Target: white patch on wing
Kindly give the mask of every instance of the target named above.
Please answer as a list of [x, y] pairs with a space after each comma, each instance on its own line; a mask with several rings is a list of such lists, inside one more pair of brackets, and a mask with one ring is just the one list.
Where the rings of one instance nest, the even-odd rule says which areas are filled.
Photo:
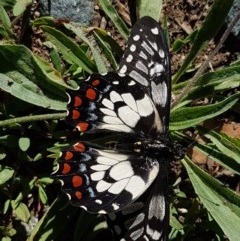
[[123, 67], [118, 71], [120, 74], [125, 74], [127, 70], [127, 66], [125, 65], [121, 66]]
[[132, 44], [130, 47], [130, 51], [133, 52], [137, 51], [136, 50], [136, 45]]
[[136, 112], [137, 112], [137, 107], [136, 102], [132, 95], [133, 94], [127, 93], [121, 95], [125, 103], [129, 106]]
[[143, 41], [141, 45], [152, 57], [154, 54], [154, 52], [152, 48], [150, 48], [152, 47], [148, 45], [147, 42]]
[[95, 172], [90, 175], [92, 181], [98, 181], [102, 180], [105, 174], [105, 171], [98, 171], [100, 172]]
[[147, 60], [147, 55], [142, 51], [141, 50], [139, 56], [143, 58], [145, 60]]
[[115, 125], [109, 124], [101, 124], [97, 127], [100, 129], [109, 130], [121, 132], [124, 132], [129, 133], [134, 131], [128, 126], [124, 124]]
[[151, 218], [155, 217], [161, 221], [164, 219], [165, 215], [166, 206], [165, 199], [162, 195], [158, 195], [160, 196], [152, 196], [151, 200], [148, 206], [153, 207], [148, 210], [148, 219], [153, 219]]
[[120, 95], [115, 91], [111, 91], [110, 94], [110, 98], [112, 103], [115, 103], [119, 101], [123, 101]]
[[142, 178], [138, 176], [134, 175], [136, 176], [132, 176], [129, 181], [126, 187], [125, 186], [125, 190], [131, 193], [132, 195], [132, 199], [135, 199], [141, 195], [146, 189], [146, 184]]
[[144, 221], [145, 215], [144, 213], [142, 213], [138, 214], [138, 215], [132, 224], [129, 228], [130, 229], [131, 229], [135, 226], [140, 224], [140, 223]]
[[158, 35], [159, 34], [159, 30], [156, 26], [155, 28], [152, 28], [151, 31], [153, 34]]
[[109, 169], [111, 167], [108, 165], [104, 165], [98, 164], [96, 165], [92, 165], [90, 168], [95, 171], [104, 171]]
[[131, 62], [133, 60], [133, 56], [130, 54], [129, 54], [126, 59], [126, 62]]
[[102, 104], [109, 109], [113, 110], [114, 108], [114, 104], [108, 99], [104, 98], [102, 101]]
[[167, 94], [168, 94], [167, 91], [168, 91], [167, 86], [165, 82], [159, 83], [157, 86], [155, 82], [151, 82], [152, 96], [152, 98], [155, 104], [162, 105], [160, 106], [165, 107], [167, 102], [167, 97], [168, 99]]
[[158, 241], [161, 235], [162, 234], [155, 229], [154, 230], [150, 228], [149, 224], [148, 223], [146, 230], [147, 234], [153, 239], [151, 240], [154, 240]]
[[110, 110], [106, 108], [100, 108], [100, 111], [105, 114], [111, 116], [116, 116], [116, 113], [112, 110]]
[[107, 182], [103, 180], [102, 180], [98, 182], [96, 186], [96, 190], [99, 192], [104, 192], [105, 191], [110, 187], [111, 187], [112, 184]]
[[120, 160], [116, 160], [112, 158], [104, 156], [98, 156], [96, 160], [99, 164], [108, 165], [112, 165], [110, 166], [117, 164], [119, 161]]
[[150, 241], [148, 237], [145, 235], [143, 237], [144, 240], [142, 241]]
[[144, 79], [144, 76], [134, 70], [130, 72], [129, 75], [131, 77], [136, 81], [141, 84], [145, 86], [148, 86], [148, 81], [145, 77]]
[[121, 120], [127, 125], [131, 127], [135, 127], [137, 123], [140, 119], [140, 116], [128, 106], [123, 106], [118, 109], [118, 115]]
[[123, 124], [123, 122], [117, 117], [109, 116], [105, 116], [104, 115], [103, 120], [106, 124], [115, 124], [113, 125], [117, 124], [115, 125], [119, 124]]
[[136, 69], [137, 68], [141, 71], [147, 74], [148, 74], [148, 70], [146, 66], [140, 61], [137, 61], [136, 65]]
[[161, 74], [164, 70], [163, 65], [158, 63], [157, 63], [153, 66], [154, 67], [150, 69], [150, 76], [153, 77], [155, 75], [160, 76], [158, 75], [162, 75]]
[[113, 203], [112, 206], [115, 211], [119, 209], [119, 205], [115, 203]]
[[133, 80], [131, 80], [128, 84], [128, 86], [132, 86], [136, 85], [136, 82]]
[[159, 54], [161, 58], [164, 58], [165, 56], [165, 52], [161, 49], [159, 49]]
[[96, 203], [101, 205], [102, 204], [102, 200], [98, 199], [96, 199], [95, 202]]
[[144, 227], [143, 227], [139, 229], [138, 229], [130, 234], [130, 236], [132, 239], [133, 240], [137, 240], [141, 237], [144, 232]]
[[136, 101], [137, 106], [139, 115], [145, 117], [149, 116], [150, 115], [154, 112], [153, 105], [153, 104], [148, 96], [145, 94], [143, 99], [139, 100]]
[[140, 35], [135, 35], [133, 38], [134, 41], [138, 41], [140, 39]]
[[109, 173], [110, 177], [117, 181], [121, 180], [125, 178], [129, 178], [133, 176], [134, 175], [134, 171], [133, 171], [131, 163], [128, 161], [124, 161], [115, 165], [111, 168]]
[[113, 184], [112, 185], [108, 190], [108, 192], [112, 193], [113, 194], [118, 194], [123, 191], [125, 187], [128, 182], [128, 179], [124, 179], [119, 181], [118, 181]]

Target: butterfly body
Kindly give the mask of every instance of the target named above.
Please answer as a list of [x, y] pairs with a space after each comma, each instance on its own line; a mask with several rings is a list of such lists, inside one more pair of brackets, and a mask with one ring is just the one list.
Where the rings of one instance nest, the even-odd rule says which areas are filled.
[[80, 82], [78, 90], [68, 91], [69, 99], [67, 107], [68, 111], [67, 122], [81, 132], [92, 133], [102, 133], [111, 137], [112, 132], [118, 137], [111, 148], [107, 143], [96, 144], [85, 142], [79, 142], [63, 150], [59, 163], [59, 168], [53, 175], [63, 181], [62, 190], [67, 193], [72, 204], [83, 208], [89, 212], [96, 213], [109, 214], [108, 221], [117, 240], [128, 241], [166, 241], [168, 233], [169, 212], [168, 197], [168, 162], [173, 157], [172, 146], [167, 137], [170, 107], [170, 69], [168, 48], [164, 37], [158, 23], [150, 17], [144, 17], [134, 25], [117, 72], [110, 72], [105, 75], [93, 74], [87, 80]]

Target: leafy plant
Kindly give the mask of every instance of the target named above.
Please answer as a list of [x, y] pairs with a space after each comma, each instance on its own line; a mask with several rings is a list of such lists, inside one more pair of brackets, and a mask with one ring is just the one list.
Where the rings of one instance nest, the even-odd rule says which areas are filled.
[[[116, 41], [107, 34], [103, 29], [95, 28], [88, 29], [76, 23], [61, 23], [49, 17], [42, 17], [34, 20], [31, 25], [42, 30], [46, 38], [44, 45], [48, 50], [50, 63], [23, 45], [9, 43], [0, 45], [0, 86], [1, 90], [0, 153], [0, 198], [1, 236], [8, 240], [26, 239], [26, 233], [21, 232], [22, 227], [21, 222], [30, 229], [28, 240], [110, 240], [105, 221], [100, 217], [94, 217], [81, 210], [68, 205], [65, 195], [61, 195], [56, 199], [60, 187], [49, 177], [62, 146], [67, 145], [66, 136], [74, 135], [65, 126], [64, 121], [67, 99], [64, 90], [78, 86], [77, 81], [94, 72], [104, 73], [110, 67], [116, 70], [118, 61], [122, 54], [122, 50]], [[201, 124], [205, 121], [230, 112], [239, 114], [239, 93], [232, 94], [239, 85], [240, 68], [239, 63], [216, 70], [215, 72], [201, 74], [179, 102], [175, 103], [171, 113], [171, 137], [187, 145], [193, 141], [182, 131], [191, 128], [208, 140], [204, 145], [196, 142], [193, 147], [236, 175], [240, 174], [239, 158], [240, 148], [239, 140], [218, 132], [202, 129]], [[197, 240], [205, 238], [217, 240], [224, 240], [225, 235], [232, 241], [238, 240], [238, 233], [240, 222], [240, 199], [238, 195], [201, 169], [189, 159], [191, 155], [185, 157], [182, 161], [197, 196], [187, 194], [182, 181], [178, 180], [172, 185], [172, 211], [170, 240]], [[178, 51], [187, 43], [192, 43], [192, 47], [181, 68], [173, 77], [173, 93], [178, 94], [185, 88], [190, 81], [186, 74], [188, 66], [193, 62], [212, 37], [217, 33], [233, 2], [216, 0], [213, 5], [201, 28], [196, 30], [183, 41], [177, 40], [172, 45], [174, 50]], [[0, 17], [2, 24], [0, 31], [2, 38], [12, 40], [14, 35], [11, 26], [11, 21], [7, 14], [6, 7], [13, 8], [15, 1], [5, 0], [0, 3]], [[106, 15], [110, 18], [121, 35], [127, 40], [129, 30], [110, 3], [106, 0], [101, 0], [100, 4]], [[148, 9], [144, 7], [147, 1], [141, 1], [141, 5], [137, 5], [137, 15], [141, 17], [148, 14], [159, 20], [160, 11], [148, 12], [153, 8]], [[200, 98], [211, 98], [211, 104], [205, 105], [192, 105]], [[41, 218], [34, 228], [30, 225], [35, 216]], [[161, 8], [163, 2], [159, 0], [155, 3]], [[183, 221], [179, 222], [179, 217], [184, 217]], [[45, 213], [45, 206], [49, 207]]]

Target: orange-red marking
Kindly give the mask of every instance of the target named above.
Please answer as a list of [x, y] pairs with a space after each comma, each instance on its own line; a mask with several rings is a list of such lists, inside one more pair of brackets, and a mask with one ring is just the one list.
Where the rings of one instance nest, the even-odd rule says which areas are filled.
[[96, 97], [96, 91], [93, 89], [89, 88], [86, 92], [86, 97], [91, 100], [94, 100]]
[[75, 193], [75, 197], [80, 200], [81, 198], [82, 200], [82, 193], [80, 191], [76, 191]]
[[78, 107], [82, 104], [82, 100], [81, 97], [77, 96], [75, 96], [74, 101], [74, 107]]
[[72, 181], [73, 186], [76, 188], [76, 187], [80, 187], [82, 185], [83, 181], [81, 176], [73, 176]]
[[70, 151], [66, 151], [65, 154], [65, 158], [63, 159], [68, 160], [72, 159], [73, 155], [74, 154]]
[[74, 150], [81, 152], [84, 152], [85, 150], [85, 145], [82, 143], [79, 142], [74, 145]]
[[82, 123], [78, 123], [76, 127], [82, 132], [86, 131], [88, 128], [89, 124], [85, 122], [80, 122]]
[[71, 168], [71, 166], [69, 164], [65, 163], [64, 163], [63, 167], [62, 174], [66, 174], [70, 172]]
[[96, 86], [100, 84], [100, 80], [96, 79], [97, 80], [93, 80], [92, 83], [93, 86]]
[[81, 114], [80, 113], [79, 111], [75, 110], [73, 110], [72, 113], [72, 119], [75, 120], [79, 118]]

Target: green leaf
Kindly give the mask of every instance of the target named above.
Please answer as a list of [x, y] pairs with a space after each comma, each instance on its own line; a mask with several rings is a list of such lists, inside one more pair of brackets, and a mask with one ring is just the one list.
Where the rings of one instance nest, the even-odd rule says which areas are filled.
[[98, 51], [97, 53], [96, 46], [95, 48], [87, 38], [80, 27], [81, 26], [77, 26], [73, 24], [75, 23], [72, 23], [68, 24], [64, 24], [65, 27], [73, 32], [83, 41], [89, 46], [93, 55], [98, 71], [98, 73], [102, 74], [107, 72], [107, 69], [105, 65], [103, 60], [102, 60], [101, 56]]
[[125, 40], [127, 40], [129, 35], [129, 31], [127, 27], [121, 18], [118, 14], [117, 12], [113, 7], [111, 3], [107, 0], [99, 0], [100, 5], [103, 10], [107, 16], [111, 19], [113, 23], [118, 30], [120, 34], [124, 37]]
[[11, 22], [6, 11], [5, 10], [1, 5], [0, 8], [0, 21], [3, 26], [5, 31], [10, 35], [12, 35], [11, 24]]
[[142, 1], [137, 1], [137, 15], [138, 19], [139, 19], [145, 16], [150, 16], [156, 20], [157, 22], [159, 21], [162, 8], [163, 2], [162, 0], [140, 0]]
[[13, 177], [14, 171], [13, 169], [7, 166], [0, 165], [0, 185], [3, 185], [4, 184]]
[[45, 32], [48, 39], [53, 42], [53, 43], [57, 48], [58, 50], [68, 62], [72, 64], [76, 64], [81, 67], [87, 72], [91, 74], [97, 71], [96, 67], [93, 61], [89, 59], [85, 53], [73, 40], [68, 37], [63, 33], [51, 27], [47, 26], [42, 26], [42, 28]]
[[34, 228], [30, 235], [28, 239], [28, 241], [37, 241], [42, 240], [47, 241], [54, 240], [58, 240], [57, 237], [61, 237], [62, 232], [66, 232], [67, 228], [71, 225], [72, 225], [71, 221], [73, 216], [79, 209], [70, 205], [65, 205], [69, 202], [68, 201], [66, 197], [62, 198], [59, 198], [55, 201], [52, 204], [48, 210], [40, 220]]
[[187, 107], [176, 109], [171, 112], [171, 115], [170, 130], [178, 130], [187, 128], [195, 125], [203, 121], [214, 117], [219, 115], [223, 113], [229, 109], [238, 101], [240, 97], [239, 93], [236, 94], [231, 96], [217, 103], [211, 105], [203, 106], [191, 107]]
[[19, 140], [19, 146], [22, 151], [27, 151], [30, 146], [30, 139], [26, 137], [21, 137]]
[[44, 189], [41, 185], [38, 185], [38, 194], [41, 201], [44, 205], [46, 205], [48, 201], [48, 198], [46, 193]]
[[219, 0], [215, 0], [210, 11], [198, 32], [196, 36], [192, 47], [189, 53], [181, 67], [176, 74], [173, 79], [173, 83], [176, 83], [187, 68], [192, 61], [196, 58], [199, 51], [203, 49], [209, 41], [213, 38], [220, 28], [224, 22], [225, 18], [227, 15], [232, 6], [233, 2], [233, 0], [225, 1]]
[[1, 89], [26, 102], [45, 108], [59, 110], [65, 110], [66, 108], [66, 102], [59, 101], [52, 99], [49, 98], [42, 93], [44, 92], [39, 91], [39, 89], [37, 85], [33, 84], [30, 80], [25, 78], [26, 77], [22, 75], [18, 72], [14, 72], [16, 73], [11, 73], [14, 75], [12, 79], [7, 76], [2, 74], [0, 74], [0, 85]]
[[32, 0], [18, 0], [14, 6], [13, 8], [13, 12], [14, 16], [18, 16], [22, 14], [31, 3], [32, 5]]
[[190, 179], [194, 187], [195, 191], [201, 200], [203, 204], [214, 219], [219, 225], [223, 231], [231, 241], [239, 241], [240, 219], [240, 196], [228, 188], [223, 186], [220, 182], [213, 178], [198, 167], [187, 158], [185, 157], [182, 162], [186, 169], [188, 173]]
[[220, 149], [218, 151], [215, 145], [203, 145], [199, 143], [195, 143], [195, 147], [202, 152], [209, 158], [218, 163], [232, 172], [239, 175], [240, 171], [240, 166], [233, 157], [228, 155], [229, 152], [227, 152], [227, 153]]
[[94, 36], [99, 45], [103, 50], [103, 52], [106, 56], [110, 63], [113, 69], [115, 70], [118, 68], [118, 64], [115, 58], [115, 54], [118, 59], [122, 56], [123, 52], [121, 48], [114, 39], [113, 39], [103, 30], [99, 28], [94, 28], [93, 33]]
[[1, 0], [0, 2], [0, 6], [3, 7], [13, 7], [16, 1], [17, 0]]
[[20, 203], [16, 206], [14, 201], [11, 201], [12, 207], [18, 218], [25, 223], [27, 223], [29, 221], [30, 217], [30, 213], [26, 205], [27, 204], [22, 203], [22, 202]]
[[[218, 133], [213, 131], [209, 131], [205, 136], [211, 140], [217, 147], [221, 152], [230, 157], [237, 163], [240, 164], [240, 143], [239, 138], [232, 138], [223, 133]], [[238, 174], [240, 175], [240, 167], [238, 170]], [[237, 170], [234, 167], [235, 171]]]

